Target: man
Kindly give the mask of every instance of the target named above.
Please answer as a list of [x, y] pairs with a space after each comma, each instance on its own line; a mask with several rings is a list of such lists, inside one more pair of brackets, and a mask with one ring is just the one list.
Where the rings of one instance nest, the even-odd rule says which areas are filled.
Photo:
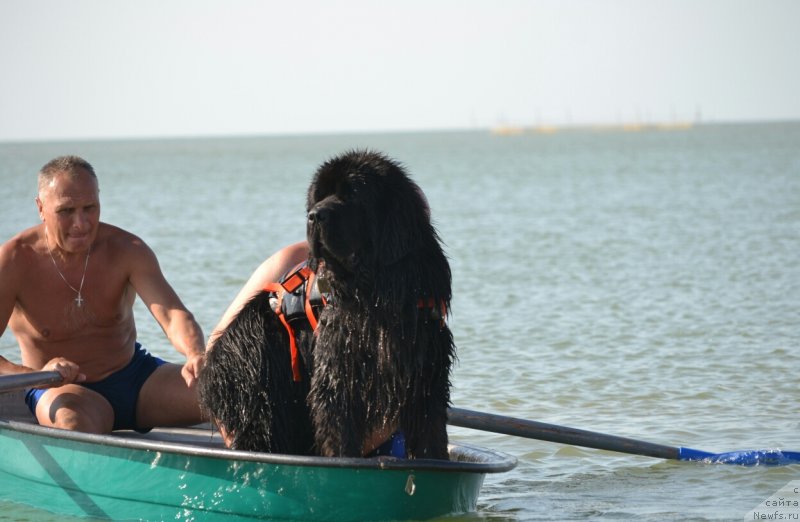
[[[204, 338], [201, 329], [162, 274], [156, 256], [141, 239], [117, 227], [101, 222], [98, 182], [92, 166], [80, 157], [68, 156], [53, 159], [40, 172], [36, 202], [42, 223], [18, 234], [0, 247], [0, 336], [8, 325], [21, 346], [21, 366], [0, 356], [0, 375], [53, 369], [63, 376], [63, 386], [29, 390], [25, 400], [41, 425], [105, 434], [115, 429], [135, 429], [144, 431], [156, 426], [195, 424], [201, 421], [195, 384], [204, 360]], [[133, 307], [138, 294], [176, 349], [187, 358], [184, 366], [167, 363], [148, 354], [136, 341]]]

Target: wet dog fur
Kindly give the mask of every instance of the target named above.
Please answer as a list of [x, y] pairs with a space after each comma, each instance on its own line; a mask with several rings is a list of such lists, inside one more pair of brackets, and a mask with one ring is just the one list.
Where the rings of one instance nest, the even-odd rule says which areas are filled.
[[292, 382], [287, 334], [270, 309], [264, 292], [249, 302], [215, 343], [200, 379], [201, 406], [233, 436], [233, 448], [288, 453], [354, 457], [363, 456], [366, 443], [377, 433], [388, 434], [399, 428], [404, 434], [409, 458], [447, 459], [447, 411], [450, 401], [450, 374], [455, 352], [452, 335], [445, 321], [451, 298], [451, 273], [423, 193], [399, 164], [381, 154], [369, 151], [351, 151], [329, 160], [318, 169], [307, 192], [307, 239], [311, 250], [309, 264], [329, 292], [328, 303], [321, 313], [316, 332], [303, 338], [301, 352], [304, 364], [303, 382]]
[[[207, 417], [213, 419], [228, 438], [231, 449], [302, 455], [316, 455], [309, 409], [306, 400], [310, 385], [310, 375], [305, 364], [301, 365], [301, 381], [293, 382], [288, 333], [272, 309], [269, 292], [261, 292], [246, 304], [215, 342], [213, 348], [207, 352], [205, 365], [200, 375], [198, 389], [201, 408]], [[304, 362], [309, 356], [311, 333], [301, 332], [305, 340], [298, 344]]]

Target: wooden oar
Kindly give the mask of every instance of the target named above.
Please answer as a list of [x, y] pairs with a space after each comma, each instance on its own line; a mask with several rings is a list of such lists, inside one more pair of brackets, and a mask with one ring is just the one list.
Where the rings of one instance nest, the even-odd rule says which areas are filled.
[[718, 463], [745, 465], [784, 465], [800, 463], [800, 452], [775, 450], [752, 450], [721, 453], [713, 453], [681, 447], [675, 447], [556, 425], [458, 408], [449, 408], [448, 413], [448, 423], [455, 426], [571, 445], [666, 459], [686, 461], [700, 461]]
[[32, 387], [58, 383], [62, 381], [62, 376], [58, 372], [52, 371], [37, 371], [39, 372], [22, 373], [18, 374], [4, 375], [0, 376], [0, 392], [5, 392]]

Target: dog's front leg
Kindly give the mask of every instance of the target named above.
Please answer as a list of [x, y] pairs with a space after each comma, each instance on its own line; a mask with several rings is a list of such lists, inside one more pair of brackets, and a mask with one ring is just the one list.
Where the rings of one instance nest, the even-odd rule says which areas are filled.
[[327, 327], [327, 321], [321, 321], [314, 339], [314, 367], [308, 399], [314, 428], [316, 445], [321, 455], [335, 457], [361, 457], [363, 448], [365, 427], [365, 415], [360, 414], [360, 388], [359, 376], [354, 374], [356, 365], [347, 355], [347, 337], [340, 328]]
[[359, 422], [353, 414], [347, 399], [333, 387], [327, 386], [319, 381], [328, 379], [316, 379], [312, 381], [311, 405], [316, 444], [321, 455], [332, 457], [361, 457], [363, 448], [363, 422]]

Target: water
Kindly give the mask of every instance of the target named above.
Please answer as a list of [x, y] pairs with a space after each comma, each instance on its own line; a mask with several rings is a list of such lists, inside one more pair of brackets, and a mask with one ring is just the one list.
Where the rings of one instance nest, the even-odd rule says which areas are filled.
[[[156, 251], [166, 275], [208, 334], [253, 268], [272, 251], [303, 237], [305, 189], [318, 163], [351, 147], [374, 147], [403, 162], [425, 191], [452, 264], [454, 283], [452, 326], [460, 355], [453, 377], [453, 405], [662, 443], [715, 451], [774, 448], [800, 450], [798, 373], [800, 356], [800, 123], [702, 126], [682, 131], [578, 131], [502, 137], [480, 132], [17, 144], [0, 144], [0, 196], [4, 205], [0, 229], [2, 241], [38, 220], [34, 203], [36, 171], [53, 156], [69, 153], [85, 156], [99, 172], [103, 219], [137, 233]], [[677, 463], [453, 428], [452, 439], [488, 446], [518, 456], [520, 465], [512, 472], [487, 478], [477, 513], [457, 518], [495, 520], [737, 520], [792, 480], [800, 479], [800, 465], [772, 468]], [[136, 305], [140, 339], [151, 351], [169, 360], [181, 361], [140, 303]], [[49, 516], [36, 508], [0, 503], [0, 520], [41, 520]], [[0, 339], [0, 354], [18, 361], [14, 338], [7, 331]]]

